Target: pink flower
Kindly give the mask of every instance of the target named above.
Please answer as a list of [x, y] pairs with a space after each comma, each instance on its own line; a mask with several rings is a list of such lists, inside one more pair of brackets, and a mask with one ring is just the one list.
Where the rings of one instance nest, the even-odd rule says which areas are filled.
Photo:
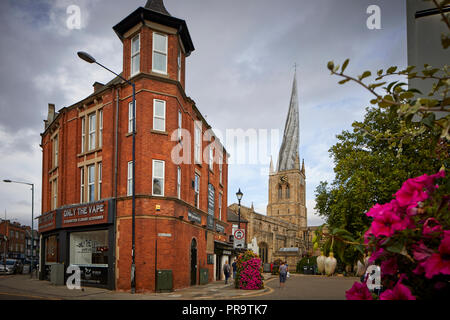
[[346, 299], [349, 300], [373, 300], [373, 298], [368, 288], [367, 287], [366, 283], [356, 282], [355, 282], [352, 287], [348, 290], [346, 292]]
[[416, 300], [416, 298], [411, 292], [409, 288], [402, 284], [401, 283], [401, 278], [397, 283], [393, 289], [389, 289], [380, 294], [380, 300]]
[[393, 235], [397, 231], [401, 231], [407, 228], [409, 224], [409, 218], [403, 219], [394, 212], [392, 211], [383, 211], [383, 213], [375, 217], [375, 218], [371, 225], [372, 233], [377, 237], [384, 235], [384, 236], [389, 237]]
[[375, 262], [375, 260], [379, 258], [384, 254], [385, 254], [385, 250], [383, 248], [379, 248], [369, 257], [368, 262], [370, 263]]
[[426, 236], [433, 236], [433, 234], [438, 233], [440, 234], [442, 232], [442, 228], [439, 222], [434, 218], [428, 218], [425, 222], [423, 228], [423, 235]]
[[450, 275], [450, 231], [446, 230], [444, 233], [444, 237], [441, 242], [439, 246], [439, 253], [434, 253], [422, 262], [421, 261], [420, 266], [424, 269], [426, 278], [430, 279], [434, 276], [439, 274]]
[[428, 248], [423, 242], [424, 241], [419, 241], [419, 242], [415, 244], [412, 246], [414, 259], [415, 259], [420, 262], [430, 257], [434, 252], [434, 251]]
[[398, 268], [396, 256], [392, 258], [388, 259], [381, 262], [381, 268], [382, 276], [387, 275], [393, 275], [397, 273]]
[[[429, 176], [426, 174], [415, 178], [409, 179], [403, 183], [402, 187], [395, 193], [396, 199], [401, 207], [407, 207], [409, 213], [413, 212], [410, 209], [417, 206], [418, 202], [422, 202], [430, 197], [428, 193], [433, 192], [436, 187], [434, 180], [445, 176], [445, 171], [443, 170], [436, 174]], [[426, 191], [423, 190], [426, 189]]]

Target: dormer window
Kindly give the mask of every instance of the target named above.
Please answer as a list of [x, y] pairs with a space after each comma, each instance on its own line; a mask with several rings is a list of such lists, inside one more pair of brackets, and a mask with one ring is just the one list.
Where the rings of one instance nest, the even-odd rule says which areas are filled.
[[167, 36], [159, 33], [153, 32], [153, 63], [152, 70], [158, 73], [167, 74], [167, 44], [168, 46]]
[[140, 36], [139, 34], [133, 38], [131, 42], [131, 74], [132, 76], [140, 72]]

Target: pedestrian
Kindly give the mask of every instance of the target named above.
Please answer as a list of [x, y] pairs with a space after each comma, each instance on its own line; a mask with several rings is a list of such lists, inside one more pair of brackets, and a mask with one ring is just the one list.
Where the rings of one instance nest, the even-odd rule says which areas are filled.
[[283, 287], [286, 280], [288, 270], [286, 265], [283, 261], [279, 268], [279, 274], [280, 288]]
[[232, 264], [233, 275], [233, 279], [236, 279], [237, 267], [236, 259], [235, 258]]
[[230, 275], [230, 264], [229, 266], [228, 261], [229, 260], [225, 261], [225, 266], [224, 264], [223, 270], [225, 277], [225, 284], [229, 283], [228, 282], [228, 279]]

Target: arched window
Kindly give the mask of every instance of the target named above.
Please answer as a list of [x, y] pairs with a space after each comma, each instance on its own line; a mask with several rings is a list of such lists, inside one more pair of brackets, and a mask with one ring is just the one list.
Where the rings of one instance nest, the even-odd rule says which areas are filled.
[[281, 199], [282, 199], [282, 187], [280, 184], [278, 187], [278, 198]]
[[290, 197], [290, 189], [289, 185], [286, 185], [286, 198], [289, 199]]

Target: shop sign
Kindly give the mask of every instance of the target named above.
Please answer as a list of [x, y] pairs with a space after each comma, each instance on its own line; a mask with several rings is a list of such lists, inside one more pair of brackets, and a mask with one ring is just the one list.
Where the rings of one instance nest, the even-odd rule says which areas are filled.
[[86, 284], [107, 285], [108, 283], [108, 268], [106, 267], [87, 266], [83, 266], [77, 265], [80, 269], [81, 284], [82, 283]]
[[62, 210], [62, 227], [68, 227], [90, 225], [98, 224], [107, 223], [108, 215], [107, 206], [107, 202], [102, 202], [100, 203], [92, 203], [84, 205], [63, 209]]
[[195, 222], [196, 223], [201, 224], [201, 216], [199, 214], [189, 211], [188, 212], [188, 220], [191, 221]]
[[50, 212], [48, 213], [43, 215], [38, 218], [38, 226], [39, 232], [43, 232], [57, 228], [56, 227], [56, 212]]
[[215, 201], [215, 190], [212, 184], [209, 184], [208, 187], [208, 208], [207, 227], [209, 229], [214, 230], [214, 221]]
[[225, 250], [223, 250], [223, 255], [231, 255], [231, 251]]
[[216, 223], [216, 231], [221, 233], [225, 233], [225, 228], [223, 226]]

